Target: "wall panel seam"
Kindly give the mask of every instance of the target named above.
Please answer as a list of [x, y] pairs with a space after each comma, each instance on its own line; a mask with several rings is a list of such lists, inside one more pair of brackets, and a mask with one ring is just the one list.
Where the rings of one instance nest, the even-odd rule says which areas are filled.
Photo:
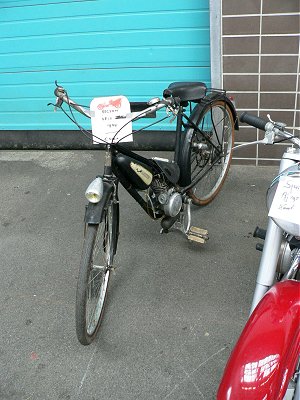
[[274, 33], [262, 34], [258, 33], [250, 34], [225, 34], [224, 33], [223, 38], [238, 38], [257, 37], [292, 37], [290, 36], [296, 37], [300, 36], [300, 33], [298, 32], [294, 32], [296, 33]]
[[[235, 14], [223, 15], [223, 18], [235, 18], [252, 17], [258, 17], [262, 14], [258, 13], [254, 13], [252, 14]], [[293, 12], [287, 13], [289, 12], [284, 13], [284, 12], [282, 13], [264, 13], [263, 16], [268, 16], [266, 17], [273, 16], [277, 17], [284, 16], [295, 16], [300, 15], [300, 12]]]
[[[262, 54], [262, 57], [298, 57], [298, 53], [286, 53], [282, 54], [270, 53], [266, 53]], [[227, 53], [229, 54], [223, 54], [223, 57], [258, 57], [258, 54], [256, 53], [231, 53], [233, 54]]]

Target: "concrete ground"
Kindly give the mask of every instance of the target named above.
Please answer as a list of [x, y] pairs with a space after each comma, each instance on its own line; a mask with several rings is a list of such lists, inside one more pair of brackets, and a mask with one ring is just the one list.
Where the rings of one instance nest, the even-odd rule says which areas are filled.
[[218, 383], [231, 349], [247, 318], [259, 260], [252, 232], [256, 225], [265, 226], [266, 218], [265, 193], [269, 183], [276, 173], [276, 167], [233, 166], [223, 189], [214, 202], [206, 208], [193, 208], [193, 224], [210, 229], [210, 239], [204, 247], [191, 244], [179, 233], [159, 234], [160, 224], [149, 219], [123, 189], [120, 194], [121, 211], [119, 248], [116, 259], [117, 271], [112, 277], [105, 318], [97, 342], [85, 348], [78, 343], [75, 332], [74, 310], [76, 279], [83, 237], [84, 192], [91, 179], [102, 170], [103, 152], [81, 152], [1, 151], [0, 155], [1, 185], [0, 249], [1, 253], [0, 277], [0, 400], [7, 400], [110, 400], [144, 400], [163, 399], [174, 400], [215, 399]]

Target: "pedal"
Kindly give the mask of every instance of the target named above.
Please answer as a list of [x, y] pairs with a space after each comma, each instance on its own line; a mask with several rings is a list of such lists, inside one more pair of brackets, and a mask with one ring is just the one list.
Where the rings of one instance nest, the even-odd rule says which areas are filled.
[[200, 228], [192, 226], [187, 233], [187, 236], [188, 240], [199, 243], [203, 244], [209, 239], [208, 235], [208, 231], [205, 229]]
[[193, 226], [191, 226], [188, 233], [189, 234], [205, 236], [209, 237], [208, 236], [208, 230], [200, 228]]

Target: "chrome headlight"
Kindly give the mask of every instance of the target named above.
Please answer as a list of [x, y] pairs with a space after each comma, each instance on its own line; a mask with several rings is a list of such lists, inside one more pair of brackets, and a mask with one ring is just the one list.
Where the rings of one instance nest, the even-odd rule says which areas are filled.
[[101, 199], [103, 195], [103, 181], [101, 177], [98, 177], [92, 181], [86, 190], [85, 195], [85, 196], [89, 202], [94, 203], [98, 203]]

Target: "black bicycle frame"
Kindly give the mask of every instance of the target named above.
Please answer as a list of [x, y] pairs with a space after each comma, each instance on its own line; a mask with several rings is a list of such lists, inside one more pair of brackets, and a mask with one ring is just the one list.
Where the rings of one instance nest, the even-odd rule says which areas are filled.
[[[109, 175], [113, 172], [127, 192], [135, 199], [149, 216], [154, 219], [162, 218], [163, 212], [159, 210], [153, 210], [140, 194], [139, 192], [125, 176], [120, 169], [116, 170], [114, 167], [114, 157], [118, 154], [126, 155], [149, 166], [150, 168], [158, 173], [162, 173], [153, 161], [135, 153], [119, 143], [113, 143], [107, 147], [108, 152], [110, 153], [112, 169], [106, 170], [109, 173], [105, 173], [105, 175]], [[183, 141], [186, 140], [182, 128], [192, 128], [203, 136], [206, 141], [210, 143], [211, 146], [215, 148], [216, 152], [221, 156], [220, 150], [217, 147], [210, 139], [208, 135], [204, 132], [196, 125], [197, 121], [197, 117], [201, 114], [199, 108], [202, 105], [198, 104], [193, 110], [190, 117], [185, 114], [182, 106], [179, 107], [177, 115], [177, 121], [175, 135], [175, 141], [174, 160], [180, 167], [181, 155], [181, 150]], [[196, 182], [192, 182], [191, 184], [185, 187], [181, 188], [180, 192], [183, 196]], [[188, 122], [183, 124], [183, 117]], [[197, 181], [197, 182], [202, 179], [201, 175]], [[219, 157], [211, 167], [219, 160]]]
[[[141, 162], [147, 165], [153, 170], [158, 173], [163, 173], [152, 160], [144, 157], [128, 149], [120, 143], [114, 143], [108, 146], [107, 145], [106, 157], [111, 157], [111, 163], [109, 163], [105, 167], [104, 175], [109, 179], [113, 172], [127, 192], [136, 200], [143, 209], [151, 218], [156, 219], [163, 217], [163, 212], [159, 210], [153, 210], [140, 194], [139, 192], [125, 176], [120, 169], [116, 170], [114, 167], [114, 159], [118, 153], [132, 158], [138, 162]], [[182, 121], [183, 113], [183, 109], [180, 105], [177, 116], [177, 122], [175, 136], [175, 140], [174, 161], [179, 165], [180, 159], [181, 144], [183, 139], [183, 134], [182, 127], [184, 126]], [[112, 166], [110, 168], [109, 164]]]
[[[114, 186], [117, 184], [116, 180], [113, 176], [113, 174], [126, 190], [140, 205], [143, 209], [151, 218], [156, 219], [161, 218], [164, 213], [160, 210], [153, 210], [147, 201], [141, 196], [139, 192], [127, 178], [120, 168], [115, 168], [114, 163], [115, 157], [119, 154], [127, 156], [150, 167], [150, 169], [158, 174], [163, 173], [153, 160], [146, 158], [128, 149], [120, 143], [113, 143], [107, 146], [105, 156], [106, 160], [105, 161], [104, 176], [107, 181], [113, 181]], [[197, 126], [198, 120], [201, 113], [201, 103], [199, 103], [193, 109], [190, 116], [187, 116], [184, 112], [184, 107], [181, 105], [178, 110], [177, 117], [177, 121], [175, 135], [175, 140], [174, 161], [180, 168], [181, 158], [181, 152], [183, 141], [190, 139], [185, 137], [184, 133], [187, 133], [188, 129], [192, 129], [202, 135], [205, 140], [212, 146], [220, 157], [217, 157], [211, 167], [222, 157], [222, 153], [218, 147], [213, 143], [208, 135]], [[202, 175], [189, 185], [181, 188], [180, 193], [183, 195], [196, 183], [202, 179]], [[215, 98], [225, 99], [227, 104], [227, 98], [223, 93], [212, 96], [210, 101], [217, 99]], [[183, 122], [183, 117], [188, 122], [186, 123]], [[182, 130], [184, 126], [185, 131]]]

